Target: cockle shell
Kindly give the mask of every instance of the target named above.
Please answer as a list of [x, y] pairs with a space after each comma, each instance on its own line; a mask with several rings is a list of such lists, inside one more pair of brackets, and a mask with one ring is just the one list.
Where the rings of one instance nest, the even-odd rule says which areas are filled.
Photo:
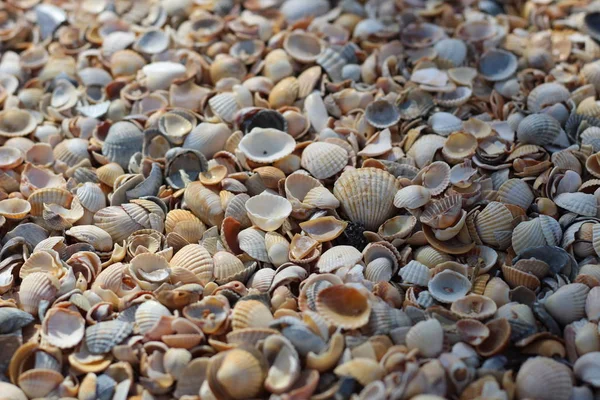
[[258, 300], [247, 300], [243, 301], [239, 301], [233, 309], [231, 318], [232, 328], [235, 330], [247, 328], [266, 328], [273, 321], [273, 317], [268, 307]]
[[585, 309], [586, 299], [589, 292], [590, 288], [583, 284], [579, 283], [573, 283], [561, 287], [554, 293], [547, 298], [544, 305], [547, 311], [561, 324], [566, 325], [572, 322], [580, 319], [585, 316]]
[[85, 332], [85, 340], [87, 348], [91, 354], [103, 354], [108, 352], [115, 346], [125, 339], [133, 330], [133, 324], [125, 321], [113, 320], [109, 321], [103, 321], [88, 327]]
[[85, 321], [78, 311], [73, 311], [68, 309], [56, 308], [52, 308], [45, 314], [42, 328], [44, 337], [49, 343], [62, 349], [76, 346], [84, 338], [85, 325]]
[[554, 198], [554, 201], [558, 206], [574, 213], [586, 216], [596, 216], [598, 206], [596, 198], [592, 195], [584, 193], [562, 193]]
[[348, 154], [345, 149], [334, 144], [323, 142], [314, 142], [305, 148], [302, 153], [301, 163], [302, 167], [307, 169], [316, 179], [326, 179], [340, 172], [348, 161]]
[[240, 150], [249, 160], [261, 163], [272, 163], [281, 159], [290, 154], [294, 151], [296, 144], [294, 138], [286, 133], [272, 128], [254, 128], [251, 132], [243, 137], [238, 146]]
[[406, 344], [409, 349], [418, 349], [420, 354], [425, 357], [435, 357], [440, 354], [442, 350], [444, 333], [441, 324], [435, 319], [429, 319], [424, 321], [419, 322], [409, 329], [406, 338]]
[[569, 98], [570, 94], [568, 89], [564, 86], [555, 82], [549, 82], [551, 83], [546, 83], [536, 86], [529, 94], [527, 98], [527, 109], [535, 113], [542, 111], [544, 108], [552, 105], [558, 103], [566, 102]]
[[[536, 357], [529, 359], [522, 365], [516, 378], [516, 393], [519, 398], [539, 398], [559, 400], [566, 400], [570, 398], [573, 385], [570, 374], [567, 367], [547, 357]], [[539, 385], [539, 382], [546, 382], [546, 385]]]
[[485, 296], [474, 294], [469, 294], [469, 295], [461, 298], [454, 302], [451, 307], [451, 311], [462, 318], [470, 318], [480, 320], [484, 320], [492, 316], [497, 311], [497, 307], [493, 300]]
[[177, 252], [170, 261], [170, 266], [173, 267], [178, 266], [190, 271], [204, 284], [210, 282], [213, 278], [213, 273], [214, 263], [210, 253], [201, 245], [197, 244], [188, 244]]
[[272, 195], [266, 191], [258, 195], [253, 197], [246, 201], [245, 206], [249, 217], [252, 222], [261, 229], [265, 231], [273, 231], [278, 229], [292, 212], [292, 204], [285, 198], [280, 196]]
[[504, 50], [494, 48], [489, 50], [482, 55], [479, 61], [479, 70], [481, 75], [486, 79], [492, 81], [500, 81], [505, 80], [511, 76], [517, 69], [517, 59], [514, 54]]
[[400, 269], [399, 274], [402, 278], [405, 283], [411, 284], [415, 284], [419, 286], [427, 286], [431, 278], [431, 272], [427, 266], [417, 261], [413, 260], [406, 265]]
[[394, 200], [394, 206], [400, 208], [414, 209], [421, 207], [425, 205], [430, 201], [431, 197], [431, 192], [426, 188], [422, 186], [418, 185], [410, 185], [399, 190], [396, 194]]
[[443, 303], [451, 303], [461, 298], [469, 292], [471, 288], [471, 282], [463, 275], [457, 272], [450, 270], [444, 270], [433, 277], [428, 283], [428, 288], [431, 295], [433, 297], [437, 300]]
[[557, 120], [546, 114], [531, 114], [523, 119], [519, 124], [517, 130], [517, 138], [523, 143], [528, 143], [545, 146], [553, 143], [560, 134], [561, 127]]
[[26, 276], [21, 283], [19, 291], [19, 300], [23, 310], [35, 316], [37, 315], [38, 307], [43, 300], [52, 301], [57, 294], [60, 284], [57, 278], [49, 274], [41, 272], [35, 272]]
[[317, 262], [317, 267], [321, 273], [329, 273], [344, 267], [352, 267], [362, 259], [362, 253], [354, 247], [341, 245], [343, 246], [336, 246], [323, 253]]
[[344, 329], [355, 329], [365, 325], [368, 321], [371, 310], [371, 305], [366, 295], [358, 289], [345, 285], [334, 285], [321, 290], [318, 294], [316, 300], [316, 308], [317, 312], [333, 325], [338, 326]]
[[33, 132], [37, 125], [37, 123], [34, 117], [29, 111], [16, 108], [11, 108], [0, 111], [0, 136], [7, 138], [20, 137], [26, 136], [32, 132]]
[[439, 135], [446, 137], [452, 133], [456, 131], [460, 131], [462, 128], [462, 120], [452, 114], [445, 112], [437, 112], [428, 119], [428, 123], [433, 131]]
[[114, 162], [118, 164], [123, 168], [127, 168], [131, 156], [142, 149], [143, 139], [143, 133], [141, 129], [133, 123], [124, 121], [119, 121], [110, 127], [108, 134], [102, 146], [102, 153], [110, 162]]
[[372, 230], [376, 230], [390, 215], [394, 211], [393, 200], [398, 189], [398, 185], [393, 176], [385, 171], [373, 168], [361, 168], [361, 169], [345, 171], [335, 183], [333, 193], [340, 202], [342, 211], [346, 214], [351, 221], [361, 224], [367, 229]]

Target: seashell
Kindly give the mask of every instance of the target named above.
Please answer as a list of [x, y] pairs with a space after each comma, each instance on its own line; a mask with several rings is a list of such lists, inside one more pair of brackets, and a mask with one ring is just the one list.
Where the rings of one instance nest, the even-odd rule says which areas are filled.
[[385, 171], [373, 168], [361, 168], [361, 169], [345, 171], [335, 183], [333, 192], [336, 198], [340, 201], [342, 210], [352, 222], [359, 223], [369, 230], [376, 230], [390, 215], [393, 211], [393, 199], [398, 189], [398, 185], [393, 176]]
[[[487, 244], [496, 247], [509, 247], [512, 230], [512, 223], [513, 217], [511, 212], [502, 203], [496, 202], [490, 202], [477, 216], [475, 219], [475, 227], [478, 235], [484, 244]], [[508, 232], [509, 234], [506, 239], [502, 236], [498, 235], [502, 232]]]
[[224, 218], [224, 210], [222, 209], [219, 196], [211, 190], [202, 185], [200, 182], [193, 182], [186, 187], [184, 194], [184, 200], [193, 213], [204, 223], [211, 226], [215, 225], [219, 226], [222, 222]]
[[462, 340], [471, 345], [476, 346], [480, 345], [483, 341], [489, 337], [490, 331], [488, 327], [479, 321], [472, 319], [462, 319], [456, 322], [456, 327]]
[[42, 326], [43, 337], [52, 345], [62, 349], [74, 347], [83, 339], [85, 330], [85, 321], [78, 311], [72, 311], [68, 309], [56, 308], [52, 308], [45, 314]]
[[235, 78], [242, 81], [247, 72], [246, 67], [240, 60], [225, 54], [218, 55], [210, 66], [210, 77], [214, 85], [221, 80], [227, 78]]
[[231, 320], [233, 330], [249, 328], [267, 328], [273, 320], [273, 316], [268, 307], [258, 300], [246, 300], [237, 302], [235, 307], [233, 308]]
[[128, 322], [116, 320], [109, 321], [103, 321], [87, 327], [85, 331], [85, 340], [87, 348], [91, 354], [103, 354], [108, 352], [130, 335], [133, 329], [133, 325]]
[[313, 219], [299, 224], [301, 229], [314, 239], [320, 242], [328, 242], [338, 237], [344, 230], [348, 224], [344, 221], [341, 221], [333, 217], [321, 217], [319, 218]]
[[439, 135], [446, 137], [450, 135], [451, 133], [462, 130], [462, 120], [461, 120], [452, 114], [445, 112], [436, 112], [428, 119], [428, 123], [432, 130]]
[[9, 198], [0, 201], [0, 215], [4, 217], [9, 220], [13, 220], [18, 221], [24, 219], [29, 213], [31, 209], [31, 204], [26, 200], [21, 199], [17, 198]]
[[[521, 398], [569, 399], [570, 397], [573, 385], [568, 368], [558, 362], [546, 357], [535, 357], [529, 359], [522, 365], [516, 378], [516, 395]], [[539, 385], [539, 382], [547, 382], [547, 385]]]
[[600, 289], [595, 287], [591, 289], [587, 296], [585, 308], [587, 318], [591, 321], [597, 322], [600, 318], [600, 308], [598, 304], [597, 300], [600, 294]]
[[307, 146], [302, 153], [301, 165], [309, 171], [311, 175], [318, 179], [326, 179], [336, 174], [341, 171], [348, 161], [348, 153], [341, 147], [330, 143], [320, 142], [314, 142]]
[[553, 143], [559, 135], [561, 128], [559, 123], [552, 117], [546, 114], [531, 114], [523, 119], [519, 124], [517, 130], [517, 139], [523, 143], [530, 143], [543, 146]]
[[208, 367], [207, 378], [212, 391], [223, 394], [229, 398], [238, 399], [257, 396], [262, 391], [267, 369], [264, 360], [254, 355], [254, 353], [243, 349], [233, 349], [223, 353], [218, 357], [211, 361]]
[[426, 207], [420, 217], [421, 222], [436, 229], [445, 229], [450, 227], [456, 223], [460, 219], [461, 215], [462, 198], [458, 195], [452, 195], [431, 203]]
[[193, 273], [200, 281], [204, 285], [213, 280], [213, 274], [214, 264], [213, 259], [210, 254], [202, 245], [196, 244], [188, 244], [177, 252], [170, 261], [171, 268], [176, 267], [181, 267]]
[[356, 248], [351, 246], [342, 245], [340, 246], [335, 246], [324, 252], [318, 260], [316, 265], [320, 273], [329, 273], [344, 267], [351, 267], [360, 262], [363, 256]]
[[548, 297], [544, 303], [545, 308], [555, 320], [564, 325], [571, 323], [585, 317], [585, 307], [586, 299], [590, 290], [589, 286], [579, 283], [573, 283], [562, 286], [558, 290]]
[[485, 296], [474, 294], [470, 294], [453, 302], [451, 308], [450, 308], [452, 312], [461, 318], [469, 318], [479, 320], [484, 320], [492, 316], [496, 313], [497, 307], [493, 300]]
[[504, 50], [495, 48], [487, 51], [480, 57], [479, 64], [479, 72], [484, 78], [490, 81], [501, 81], [505, 80], [515, 73], [517, 69], [517, 59], [514, 54]]
[[183, 315], [199, 327], [206, 334], [213, 334], [220, 331], [224, 324], [227, 320], [230, 312], [229, 304], [226, 298], [220, 295], [214, 296], [206, 296], [199, 302], [193, 303], [183, 308]]
[[597, 199], [592, 195], [581, 193], [562, 193], [554, 198], [554, 202], [560, 207], [580, 215], [589, 216], [595, 216], [597, 211]]
[[358, 381], [361, 385], [366, 386], [373, 382], [381, 380], [385, 374], [384, 368], [372, 359], [359, 357], [346, 362], [340, 365], [334, 369], [334, 373], [338, 376], [349, 376]]
[[477, 346], [477, 351], [481, 356], [488, 357], [498, 354], [505, 350], [510, 341], [511, 327], [510, 323], [505, 318], [499, 318], [491, 321], [486, 324], [490, 332], [489, 336], [481, 344]]
[[441, 63], [445, 66], [458, 67], [464, 63], [467, 55], [467, 47], [463, 40], [449, 38], [445, 38], [438, 41], [433, 47], [437, 54], [437, 62]]
[[251, 257], [254, 259], [265, 262], [269, 262], [268, 252], [267, 251], [265, 241], [265, 233], [258, 229], [251, 227], [241, 231], [238, 235], [239, 247]]
[[113, 187], [116, 179], [125, 173], [123, 169], [119, 164], [115, 163], [110, 163], [98, 168], [96, 171], [97, 176], [100, 182], [111, 187]]
[[425, 205], [430, 201], [431, 197], [431, 192], [426, 188], [422, 186], [418, 185], [410, 185], [399, 190], [396, 194], [394, 200], [394, 206], [398, 208], [415, 209], [421, 207]]
[[442, 149], [442, 154], [447, 161], [453, 164], [457, 164], [472, 156], [477, 148], [477, 140], [473, 135], [462, 132], [456, 132], [449, 135]]
[[124, 121], [119, 121], [112, 125], [109, 130], [106, 138], [102, 146], [102, 154], [111, 162], [119, 164], [122, 168], [126, 169], [133, 154], [142, 150], [144, 136], [142, 130], [133, 123]]
[[445, 92], [439, 93], [436, 97], [436, 103], [444, 107], [457, 107], [464, 104], [468, 102], [473, 93], [471, 89], [467, 87], [463, 86], [459, 86], [454, 90], [450, 92]]
[[34, 272], [24, 277], [19, 288], [19, 298], [20, 304], [23, 310], [35, 316], [37, 315], [39, 306], [41, 301], [52, 301], [57, 294], [60, 287], [60, 284], [57, 278], [49, 274], [42, 272]]
[[549, 245], [554, 246], [559, 244], [562, 234], [562, 230], [557, 221], [550, 217], [546, 216], [541, 216], [530, 221], [525, 221], [516, 226], [513, 232], [512, 238], [513, 248], [518, 255], [526, 249], [539, 246]]
[[595, 387], [600, 386], [599, 374], [600, 372], [597, 359], [596, 358], [600, 352], [591, 352], [584, 355], [577, 359], [574, 365], [574, 373], [577, 378], [582, 381]]
[[419, 322], [409, 329], [406, 338], [406, 344], [409, 349], [417, 349], [423, 357], [435, 357], [442, 353], [444, 332], [439, 321], [435, 319], [429, 319], [424, 321]]
[[254, 268], [247, 269], [242, 261], [229, 252], [219, 251], [213, 255], [214, 269], [213, 275], [218, 284], [224, 284], [233, 281], [238, 281], [245, 282], [250, 274], [254, 271]]
[[537, 86], [531, 91], [527, 97], [527, 109], [536, 114], [545, 108], [554, 104], [566, 102], [570, 96], [569, 90], [564, 86], [555, 82], [545, 83]]
[[85, 160], [89, 160], [90, 158], [88, 151], [88, 141], [80, 138], [73, 138], [64, 140], [55, 146], [53, 151], [55, 160], [65, 162], [70, 168]]
[[264, 231], [274, 231], [278, 229], [292, 212], [292, 207], [289, 201], [283, 197], [270, 194], [265, 191], [257, 196], [255, 196], [246, 201], [245, 206], [249, 217], [253, 224]]
[[45, 397], [60, 384], [63, 380], [62, 374], [56, 371], [47, 369], [33, 369], [24, 372], [18, 376], [18, 385], [29, 398], [40, 398]]
[[0, 390], [2, 390], [3, 395], [6, 399], [23, 400], [27, 400], [28, 398], [26, 394], [18, 387], [7, 382], [2, 382], [0, 385]]
[[321, 53], [323, 48], [321, 41], [315, 36], [309, 33], [295, 31], [287, 34], [283, 43], [283, 47], [289, 56], [295, 60], [302, 63], [311, 63], [316, 61]]
[[316, 311], [331, 324], [346, 329], [355, 329], [365, 325], [368, 321], [371, 310], [371, 305], [366, 295], [359, 290], [353, 287], [345, 285], [334, 285], [323, 289], [317, 294], [316, 301]]
[[364, 156], [368, 156], [373, 157], [382, 155], [392, 150], [391, 137], [391, 133], [389, 129], [384, 129], [371, 137], [368, 141], [366, 145], [362, 150], [357, 153], [357, 155]]
[[321, 66], [324, 71], [329, 77], [333, 82], [337, 82], [341, 81], [342, 77], [342, 69], [344, 65], [348, 62], [344, 56], [335, 50], [330, 47], [325, 47], [322, 51], [317, 58], [316, 63]]
[[370, 103], [365, 110], [365, 120], [371, 125], [377, 128], [382, 129], [390, 127], [397, 124], [400, 120], [400, 111], [392, 104], [385, 100], [377, 100]]
[[28, 325], [34, 321], [34, 317], [28, 313], [12, 307], [2, 307], [0, 310], [0, 334], [7, 334], [12, 333]]
[[36, 118], [28, 111], [15, 108], [0, 110], [0, 136], [7, 138], [25, 137], [34, 131], [37, 126]]
[[271, 163], [279, 160], [290, 154], [294, 151], [296, 143], [293, 137], [284, 132], [271, 128], [254, 128], [250, 133], [243, 137], [238, 146], [240, 150], [249, 160], [261, 163]]
[[400, 269], [399, 274], [402, 278], [403, 282], [410, 284], [414, 284], [420, 286], [427, 286], [431, 278], [431, 272], [428, 267], [417, 261], [413, 260]]
[[428, 288], [431, 295], [433, 297], [438, 301], [445, 303], [452, 303], [466, 295], [471, 290], [471, 282], [463, 275], [457, 272], [450, 270], [444, 270], [433, 277], [428, 283]]

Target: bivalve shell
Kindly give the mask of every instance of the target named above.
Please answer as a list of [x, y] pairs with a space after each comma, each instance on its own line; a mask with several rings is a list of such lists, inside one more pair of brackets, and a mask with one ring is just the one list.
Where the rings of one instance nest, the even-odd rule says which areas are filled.
[[[544, 399], [553, 400], [569, 400], [573, 386], [570, 374], [568, 368], [564, 365], [556, 361], [546, 357], [535, 357], [528, 360], [522, 365], [516, 378], [516, 395], [520, 398]], [[540, 382], [546, 383], [540, 386]]]
[[360, 290], [348, 285], [334, 285], [321, 290], [318, 294], [316, 300], [316, 310], [321, 315], [331, 324], [346, 329], [355, 329], [365, 325], [368, 322], [371, 311], [371, 305], [367, 296]]
[[348, 152], [342, 147], [334, 144], [323, 142], [315, 142], [308, 145], [302, 152], [301, 166], [309, 171], [311, 175], [318, 179], [327, 179], [337, 174], [347, 165], [348, 159]]

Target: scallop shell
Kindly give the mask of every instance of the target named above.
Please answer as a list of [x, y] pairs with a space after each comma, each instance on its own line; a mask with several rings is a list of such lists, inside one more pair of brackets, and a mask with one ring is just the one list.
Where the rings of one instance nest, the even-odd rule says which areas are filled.
[[254, 128], [251, 132], [243, 137], [238, 146], [239, 150], [251, 161], [268, 164], [279, 160], [292, 153], [295, 149], [296, 143], [293, 137], [284, 132], [271, 128]]
[[[475, 227], [478, 235], [484, 244], [490, 245], [494, 247], [509, 247], [512, 233], [512, 226], [513, 216], [509, 209], [505, 207], [502, 203], [496, 202], [490, 202], [475, 218]], [[508, 236], [504, 236], [503, 232], [508, 232]]]
[[261, 392], [266, 375], [266, 366], [263, 360], [255, 356], [254, 352], [242, 349], [233, 349], [223, 353], [218, 357], [211, 361], [208, 368], [208, 380], [211, 390], [224, 394], [218, 397], [224, 397], [238, 399], [242, 399], [248, 397], [256, 397]]
[[316, 266], [319, 270], [320, 273], [329, 273], [344, 267], [351, 267], [358, 263], [363, 258], [362, 253], [352, 246], [340, 245], [342, 246], [335, 246], [323, 253], [317, 262]]
[[585, 317], [585, 307], [586, 299], [590, 290], [589, 286], [579, 283], [572, 283], [561, 287], [546, 299], [544, 306], [553, 318], [561, 324], [565, 325]]
[[547, 245], [554, 246], [559, 245], [562, 235], [562, 230], [558, 222], [553, 218], [546, 216], [541, 216], [533, 220], [522, 222], [513, 229], [512, 240], [513, 248], [517, 255], [529, 248]]
[[243, 230], [238, 234], [239, 248], [258, 261], [269, 262], [268, 254], [265, 243], [265, 233], [258, 229], [252, 227]]
[[55, 159], [64, 162], [70, 167], [72, 167], [85, 160], [89, 160], [90, 156], [88, 152], [88, 146], [89, 144], [87, 140], [79, 138], [73, 138], [64, 140], [56, 145], [53, 151]]
[[515, 55], [507, 51], [500, 49], [494, 48], [485, 52], [481, 57], [479, 61], [479, 73], [486, 79], [492, 81], [504, 81], [516, 72], [518, 65], [517, 59]]
[[534, 195], [528, 184], [524, 181], [520, 179], [509, 179], [501, 185], [498, 191], [498, 196], [497, 200], [504, 203], [513, 204], [518, 206], [525, 210], [527, 210], [534, 200]]
[[325, 179], [333, 176], [341, 171], [348, 162], [348, 154], [345, 149], [340, 146], [334, 144], [323, 142], [315, 142], [308, 145], [302, 152], [301, 165], [309, 171], [311, 175], [318, 179]]
[[[166, 307], [157, 301], [153, 300], [149, 300], [142, 303], [135, 311], [135, 326], [136, 330], [143, 334], [150, 332], [161, 319], [161, 317], [171, 317], [171, 312]], [[87, 340], [87, 331], [86, 333], [86, 342]]]
[[264, 231], [275, 231], [283, 224], [292, 211], [291, 203], [284, 197], [273, 195], [265, 191], [257, 196], [252, 197], [246, 201], [245, 206], [250, 220], [258, 227]]
[[18, 380], [18, 384], [25, 394], [30, 398], [42, 398], [47, 396], [52, 391], [62, 382], [64, 378], [61, 373], [53, 370], [45, 369], [31, 369], [19, 375]]
[[461, 298], [469, 292], [471, 288], [471, 282], [463, 275], [457, 272], [450, 270], [444, 270], [433, 277], [428, 283], [428, 288], [431, 295], [433, 297], [437, 300], [443, 303], [452, 303]]
[[400, 269], [399, 274], [402, 278], [403, 282], [410, 284], [414, 284], [420, 286], [427, 286], [431, 278], [431, 272], [429, 268], [425, 265], [417, 261], [413, 260]]
[[377, 230], [380, 225], [390, 216], [394, 209], [393, 200], [398, 189], [398, 184], [392, 175], [379, 169], [371, 168], [361, 168], [361, 169], [345, 171], [335, 183], [333, 193], [340, 201], [342, 210], [348, 217], [352, 221], [360, 224], [369, 230]]
[[255, 268], [247, 269], [243, 262], [234, 255], [230, 253], [222, 251], [219, 251], [213, 255], [214, 269], [214, 277], [217, 283], [221, 285], [230, 282], [234, 280], [238, 281], [245, 282], [250, 275], [254, 270]]
[[344, 329], [355, 329], [365, 325], [368, 321], [371, 310], [371, 305], [366, 295], [358, 289], [345, 285], [335, 285], [323, 289], [318, 294], [316, 300], [316, 308], [317, 312], [333, 325], [338, 326]]
[[[535, 357], [529, 359], [522, 365], [516, 378], [516, 395], [520, 398], [542, 398], [552, 400], [566, 400], [570, 398], [573, 386], [571, 376], [568, 368], [556, 361], [546, 357]], [[539, 382], [546, 382], [540, 386]]]
[[552, 144], [560, 134], [561, 128], [557, 120], [546, 114], [531, 114], [523, 119], [519, 124], [517, 130], [517, 139], [523, 143], [530, 143], [542, 146]]
[[419, 322], [409, 329], [406, 336], [406, 344], [409, 349], [417, 349], [423, 357], [436, 357], [442, 352], [444, 335], [442, 325], [435, 319], [429, 319], [424, 321]]
[[541, 111], [545, 108], [554, 104], [566, 102], [570, 96], [569, 90], [561, 84], [554, 82], [546, 83], [536, 86], [529, 94], [527, 98], [527, 106], [528, 110], [534, 113], [537, 113]]
[[418, 185], [410, 185], [399, 190], [396, 194], [394, 200], [394, 206], [398, 208], [415, 209], [421, 207], [425, 205], [430, 201], [431, 197], [431, 192], [426, 188], [422, 186]]

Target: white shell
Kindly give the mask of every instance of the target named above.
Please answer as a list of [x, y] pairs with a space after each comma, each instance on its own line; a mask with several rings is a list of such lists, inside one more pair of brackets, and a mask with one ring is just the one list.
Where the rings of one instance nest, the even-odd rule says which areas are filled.
[[287, 217], [291, 214], [292, 210], [291, 204], [286, 198], [268, 193], [266, 190], [259, 195], [252, 197], [246, 201], [245, 206], [250, 220], [258, 227], [264, 231], [275, 231], [282, 225]]
[[428, 283], [428, 288], [431, 295], [433, 297], [437, 300], [443, 303], [451, 303], [467, 294], [471, 288], [471, 283], [467, 277], [453, 270], [444, 270], [433, 277]]
[[271, 128], [257, 128], [252, 129], [249, 134], [245, 135], [239, 143], [238, 147], [249, 160], [261, 163], [271, 163], [281, 159], [292, 153], [295, 149], [296, 143], [295, 139], [290, 135], [282, 131]]

